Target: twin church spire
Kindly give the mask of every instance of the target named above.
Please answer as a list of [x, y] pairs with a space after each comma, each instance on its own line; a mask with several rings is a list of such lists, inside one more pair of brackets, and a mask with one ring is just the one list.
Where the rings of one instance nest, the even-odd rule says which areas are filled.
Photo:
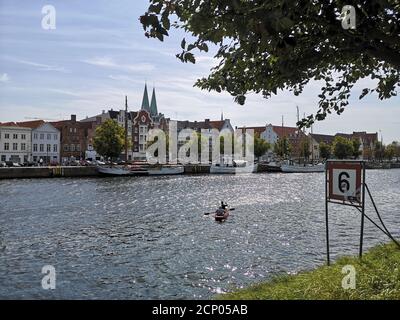
[[151, 98], [151, 102], [149, 105], [149, 101], [147, 88], [147, 84], [145, 84], [144, 92], [142, 102], [141, 109], [144, 110], [148, 111], [152, 117], [154, 117], [158, 115], [158, 110], [157, 105], [155, 92], [155, 88], [153, 88], [152, 96]]

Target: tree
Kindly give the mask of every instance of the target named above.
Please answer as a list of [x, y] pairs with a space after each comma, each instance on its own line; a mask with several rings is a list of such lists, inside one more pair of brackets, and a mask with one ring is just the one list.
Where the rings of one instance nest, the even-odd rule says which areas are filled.
[[387, 160], [391, 161], [396, 155], [396, 145], [392, 143], [393, 144], [388, 145], [385, 149], [385, 151], [384, 155]]
[[361, 151], [359, 150], [361, 145], [361, 143], [360, 139], [355, 138], [350, 142], [352, 142], [353, 152], [352, 156], [356, 159], [361, 155]]
[[333, 142], [332, 150], [335, 157], [339, 159], [343, 159], [351, 157], [353, 154], [353, 145], [351, 140], [345, 138], [340, 136], [336, 136]]
[[[280, 90], [290, 90], [296, 95], [301, 94], [306, 84], [311, 80], [322, 81], [318, 112], [298, 122], [300, 126], [309, 126], [317, 120], [323, 120], [331, 112], [342, 113], [347, 105], [353, 86], [362, 78], [369, 77], [376, 80], [377, 84], [363, 89], [359, 98], [375, 91], [379, 99], [387, 99], [395, 96], [400, 85], [400, 8], [398, 0], [323, 1], [256, 0], [252, 1], [230, 0], [150, 0], [150, 7], [140, 18], [147, 38], [158, 38], [161, 42], [172, 28], [182, 29], [191, 36], [192, 41], [181, 40], [182, 51], [176, 55], [181, 61], [195, 63], [194, 49], [208, 53], [209, 43], [216, 47], [215, 57], [219, 63], [211, 71], [210, 75], [197, 81], [195, 85], [202, 89], [229, 92], [240, 105], [245, 103], [245, 95], [250, 92], [261, 93], [266, 99]], [[355, 28], [343, 28], [341, 14], [344, 5], [354, 5], [356, 20]]]
[[309, 139], [305, 137], [305, 138], [302, 139], [300, 143], [300, 156], [303, 157], [303, 158], [305, 162], [308, 161], [311, 154], [310, 145]]
[[261, 138], [257, 136], [255, 136], [254, 139], [254, 155], [257, 159], [261, 157], [270, 149], [270, 145], [268, 142]]
[[101, 155], [107, 158], [111, 158], [111, 159], [119, 157], [121, 153], [125, 147], [125, 130], [115, 121], [111, 119], [107, 119], [105, 122], [96, 128], [94, 140], [94, 149]]
[[374, 156], [375, 160], [378, 159], [381, 161], [383, 159], [385, 152], [385, 147], [380, 141], [376, 141], [374, 147]]
[[279, 138], [277, 142], [274, 145], [274, 153], [280, 157], [283, 158], [285, 158], [289, 156], [291, 152], [292, 148], [292, 147], [289, 141], [285, 135], [283, 138]]
[[322, 141], [319, 144], [319, 153], [321, 158], [326, 160], [327, 159], [330, 157], [331, 153], [331, 147], [327, 144]]

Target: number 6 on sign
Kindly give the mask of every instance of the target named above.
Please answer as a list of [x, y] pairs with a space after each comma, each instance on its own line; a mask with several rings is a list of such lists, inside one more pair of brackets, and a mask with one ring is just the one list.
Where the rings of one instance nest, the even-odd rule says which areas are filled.
[[362, 167], [361, 163], [343, 162], [329, 162], [327, 167], [329, 180], [329, 200], [340, 200], [344, 202], [348, 202], [352, 204], [357, 203], [361, 203], [361, 177]]

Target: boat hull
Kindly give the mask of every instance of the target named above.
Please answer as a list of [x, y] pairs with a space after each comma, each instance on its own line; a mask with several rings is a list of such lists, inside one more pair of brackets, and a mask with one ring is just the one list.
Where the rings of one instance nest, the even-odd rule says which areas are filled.
[[226, 220], [229, 216], [229, 211], [225, 211], [223, 215], [218, 215], [215, 213], [214, 215], [215, 221], [220, 222], [222, 222]]
[[307, 173], [320, 172], [324, 172], [325, 170], [325, 165], [306, 166], [291, 165], [287, 165], [283, 164], [281, 167], [281, 171], [287, 173]]
[[257, 172], [257, 165], [251, 166], [242, 167], [224, 166], [218, 166], [212, 165], [210, 168], [210, 173], [213, 174], [233, 174], [252, 173]]
[[151, 175], [176, 175], [183, 174], [184, 172], [184, 167], [182, 166], [178, 166], [174, 167], [167, 167], [153, 168], [149, 168], [148, 170], [148, 174]]
[[126, 176], [133, 175], [132, 171], [129, 170], [129, 169], [114, 167], [97, 167], [97, 170], [100, 174], [114, 176]]

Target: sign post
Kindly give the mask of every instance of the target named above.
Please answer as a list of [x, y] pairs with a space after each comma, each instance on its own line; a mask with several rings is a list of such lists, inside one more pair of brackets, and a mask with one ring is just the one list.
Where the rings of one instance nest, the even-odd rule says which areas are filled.
[[327, 255], [327, 264], [330, 265], [329, 232], [329, 203], [351, 206], [357, 208], [361, 213], [361, 223], [360, 238], [359, 257], [362, 257], [363, 238], [364, 228], [365, 196], [365, 162], [356, 160], [328, 160], [326, 163], [325, 186], [325, 197], [326, 202], [325, 206], [326, 214], [326, 233]]

